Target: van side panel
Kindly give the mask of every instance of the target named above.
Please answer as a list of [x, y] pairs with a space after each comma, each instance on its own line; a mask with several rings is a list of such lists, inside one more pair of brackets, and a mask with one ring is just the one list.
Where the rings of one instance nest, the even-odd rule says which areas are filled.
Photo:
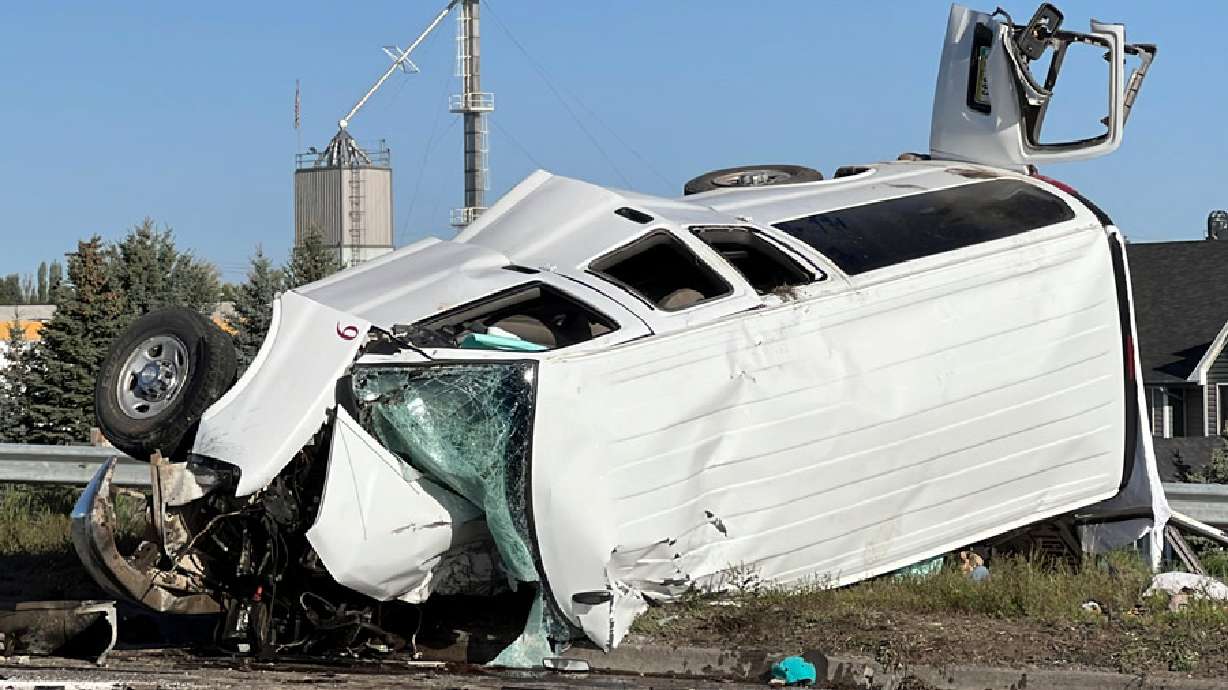
[[[743, 564], [777, 583], [816, 580], [839, 586], [889, 571], [962, 545], [1107, 498], [1117, 491], [1123, 478], [1125, 423], [1122, 337], [1113, 268], [1103, 229], [1071, 222], [1080, 228], [1029, 233], [1026, 244], [1004, 240], [1000, 251], [913, 272], [906, 276], [738, 315], [686, 332], [649, 338], [590, 354], [553, 353], [541, 362], [532, 469], [533, 515], [545, 579], [559, 609], [599, 645], [616, 645], [646, 596], [669, 598], [692, 584], [720, 586], [729, 566]], [[571, 598], [581, 592], [609, 593], [602, 597]]]

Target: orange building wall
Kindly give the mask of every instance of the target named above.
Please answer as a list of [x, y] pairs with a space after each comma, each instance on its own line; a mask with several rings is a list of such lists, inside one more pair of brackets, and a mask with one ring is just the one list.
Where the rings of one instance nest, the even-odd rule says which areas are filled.
[[[40, 333], [44, 322], [34, 321], [18, 320], [18, 324], [23, 330], [26, 341], [35, 341], [41, 339]], [[0, 321], [0, 340], [6, 340], [10, 338], [10, 331], [13, 323], [6, 321]]]

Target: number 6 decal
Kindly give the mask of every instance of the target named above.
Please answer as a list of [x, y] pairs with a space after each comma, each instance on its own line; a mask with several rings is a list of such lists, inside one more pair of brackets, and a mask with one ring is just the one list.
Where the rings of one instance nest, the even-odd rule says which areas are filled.
[[339, 321], [336, 326], [336, 334], [343, 340], [349, 341], [353, 340], [358, 336], [359, 330], [357, 326], [351, 324], [343, 327]]

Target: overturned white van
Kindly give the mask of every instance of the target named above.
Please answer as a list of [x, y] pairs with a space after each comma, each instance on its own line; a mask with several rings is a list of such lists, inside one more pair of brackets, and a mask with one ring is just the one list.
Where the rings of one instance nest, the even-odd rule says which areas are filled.
[[[77, 506], [74, 532], [81, 557], [109, 590], [167, 612], [226, 612], [223, 636], [259, 645], [283, 644], [340, 607], [334, 599], [423, 601], [433, 593], [486, 592], [507, 584], [535, 586], [541, 597], [529, 626], [558, 645], [578, 636], [612, 649], [647, 604], [715, 585], [730, 565], [749, 566], [768, 581], [848, 584], [1060, 515], [1084, 526], [1089, 551], [1129, 543], [1163, 527], [1167, 515], [1144, 425], [1124, 242], [1107, 216], [1071, 188], [1035, 174], [1032, 164], [1105, 154], [1115, 148], [1154, 47], [1126, 45], [1122, 26], [1094, 23], [1090, 35], [1062, 31], [1060, 14], [1046, 4], [1028, 26], [958, 7], [952, 9], [938, 87], [930, 154], [840, 169], [832, 179], [792, 166], [754, 166], [721, 171], [695, 179], [680, 200], [604, 188], [539, 171], [526, 178], [454, 240], [428, 239], [281, 296], [261, 352], [232, 387], [234, 354], [221, 332], [179, 310], [145, 316], [117, 341], [98, 383], [98, 422], [116, 445], [136, 456], [153, 456], [155, 538], [133, 559], [118, 554], [110, 531], [109, 468], [103, 467]], [[1038, 83], [1029, 61], [1082, 41], [1109, 51], [1107, 132], [1082, 142], [1042, 143], [1039, 130], [1061, 61]], [[1134, 78], [1125, 79], [1121, 65], [1128, 54], [1142, 57]]]

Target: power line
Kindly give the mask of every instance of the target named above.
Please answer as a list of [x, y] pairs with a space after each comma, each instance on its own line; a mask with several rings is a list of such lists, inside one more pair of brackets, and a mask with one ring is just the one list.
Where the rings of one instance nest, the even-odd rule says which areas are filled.
[[450, 120], [450, 124], [436, 136], [433, 134], [426, 145], [413, 191], [410, 198], [410, 202], [402, 229], [400, 234], [404, 235], [412, 218], [413, 209], [415, 208], [417, 198], [424, 173], [428, 163], [429, 157], [435, 146], [456, 124], [462, 118], [458, 115]]
[[635, 156], [651, 172], [668, 187], [672, 186], [674, 183], [663, 175], [650, 161], [637, 150], [620, 137], [616, 131], [611, 127], [595, 112], [587, 107], [583, 101], [577, 96], [573, 92], [569, 92], [578, 105], [609, 133], [616, 141]]
[[493, 117], [491, 121], [498, 130], [503, 134], [539, 169], [543, 169], [546, 167], [523, 145], [506, 129]]
[[630, 181], [617, 165], [588, 128], [584, 124], [555, 86], [543, 68], [528, 52], [496, 14], [490, 4], [489, 0], [482, 1], [491, 17], [531, 65], [576, 124], [611, 167], [627, 187], [633, 186]]
[[[438, 134], [438, 128], [444, 111], [440, 104], [444, 103], [448, 85], [450, 79], [446, 72], [441, 71], [436, 100], [435, 116], [432, 120], [431, 131], [428, 137], [427, 144], [424, 148], [419, 170], [404, 220], [398, 233], [398, 237], [403, 237], [407, 232], [412, 219], [412, 214], [415, 207], [423, 175]], [[455, 119], [449, 124], [448, 131], [455, 125]]]

